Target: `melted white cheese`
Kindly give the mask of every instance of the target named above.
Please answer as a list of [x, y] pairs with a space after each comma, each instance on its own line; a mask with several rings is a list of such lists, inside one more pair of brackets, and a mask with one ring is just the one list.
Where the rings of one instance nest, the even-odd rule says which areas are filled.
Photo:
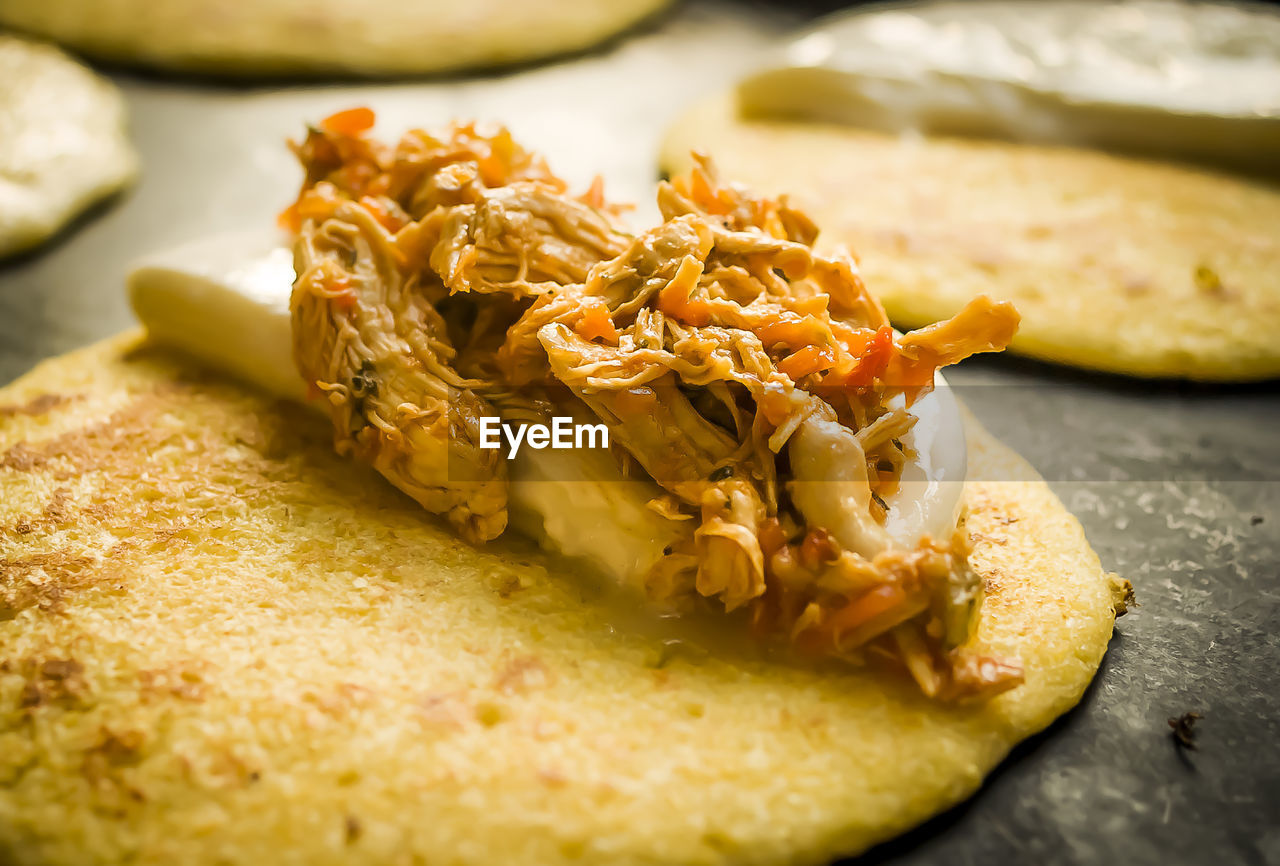
[[[128, 279], [132, 307], [157, 342], [180, 349], [215, 367], [283, 398], [305, 401], [305, 389], [292, 361], [289, 302], [294, 275], [292, 255], [276, 235], [231, 235], [190, 244], [140, 262]], [[510, 467], [509, 514], [513, 528], [566, 556], [583, 559], [621, 584], [633, 584], [680, 533], [645, 504], [663, 492], [655, 483], [625, 479], [608, 452], [522, 449]], [[936, 389], [911, 407], [920, 420], [902, 440], [917, 456], [906, 465], [900, 490], [885, 501], [889, 508], [885, 530], [896, 543], [913, 547], [925, 532], [941, 539], [949, 537], [956, 523], [964, 478], [966, 445], [959, 410], [939, 373]]]
[[131, 304], [153, 340], [189, 353], [215, 367], [284, 398], [303, 400], [306, 388], [293, 363], [289, 303], [294, 276], [293, 255], [280, 236], [257, 233], [223, 235], [182, 246], [140, 261], [127, 279]]
[[967, 445], [958, 404], [941, 373], [936, 373], [934, 390], [913, 404], [910, 410], [919, 420], [901, 440], [914, 457], [904, 465], [898, 490], [886, 500], [888, 510], [885, 528], [891, 539], [904, 546], [913, 546], [925, 533], [942, 542], [949, 539], [958, 519], [967, 467]]
[[1077, 0], [945, 2], [874, 7], [833, 16], [789, 43], [759, 72], [738, 85], [739, 103], [745, 114], [837, 122], [902, 133], [978, 135], [1016, 140], [1092, 146], [1213, 162], [1232, 167], [1280, 171], [1280, 15], [1262, 7], [1158, 0], [1112, 3]]

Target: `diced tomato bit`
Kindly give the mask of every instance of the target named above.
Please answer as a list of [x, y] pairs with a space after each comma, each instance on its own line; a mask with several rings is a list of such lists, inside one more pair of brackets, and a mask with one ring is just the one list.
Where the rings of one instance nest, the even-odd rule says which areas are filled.
[[836, 363], [835, 352], [831, 347], [822, 347], [814, 345], [805, 347], [783, 359], [777, 365], [777, 369], [797, 382], [805, 376], [830, 369]]
[[329, 299], [332, 304], [340, 310], [348, 311], [356, 306], [357, 296], [348, 277], [343, 276], [326, 280], [322, 285], [321, 296]]
[[584, 302], [582, 309], [582, 315], [574, 328], [584, 339], [591, 340], [603, 338], [614, 344], [618, 342], [619, 334], [612, 321], [607, 304], [602, 299], [592, 298]]
[[482, 178], [487, 184], [494, 185], [505, 183], [510, 167], [510, 148], [499, 149], [491, 145], [485, 152], [476, 154], [477, 167]]
[[301, 221], [298, 216], [298, 203], [296, 202], [287, 207], [278, 214], [277, 219], [277, 226], [283, 230], [293, 233], [299, 232], [301, 227]]
[[823, 563], [835, 560], [838, 556], [838, 549], [833, 539], [825, 529], [815, 528], [806, 534], [800, 546], [800, 553], [801, 561], [807, 568], [814, 570]]
[[359, 198], [359, 204], [369, 211], [379, 223], [390, 232], [394, 233], [399, 231], [404, 225], [404, 220], [381, 199], [369, 195]]
[[282, 227], [297, 232], [305, 221], [310, 220], [320, 222], [331, 216], [342, 200], [336, 189], [332, 184], [322, 181], [303, 192], [297, 201], [280, 214], [279, 220]]
[[894, 354], [893, 332], [891, 327], [886, 325], [875, 331], [864, 328], [859, 329], [837, 326], [836, 333], [844, 344], [851, 361], [848, 370], [838, 370], [823, 380], [823, 385], [850, 388], [864, 388], [872, 386], [876, 379], [882, 376]]
[[780, 522], [776, 517], [770, 517], [761, 523], [758, 532], [758, 539], [763, 554], [766, 559], [770, 557], [786, 543], [787, 539]]
[[775, 321], [753, 327], [752, 331], [759, 337], [766, 347], [781, 345], [801, 347], [827, 341], [832, 332], [823, 321], [817, 317], [784, 310], [779, 313]]
[[819, 627], [825, 633], [837, 639], [840, 633], [849, 631], [862, 625], [906, 602], [908, 596], [903, 588], [896, 584], [883, 584], [856, 598], [829, 616]]
[[323, 119], [320, 123], [320, 127], [325, 131], [339, 135], [350, 136], [357, 136], [361, 133], [373, 127], [376, 121], [376, 117], [373, 111], [366, 107], [358, 107], [337, 112]]
[[603, 209], [605, 205], [604, 188], [604, 181], [602, 176], [597, 174], [594, 178], [588, 190], [580, 199], [584, 204], [596, 209]]
[[691, 173], [689, 193], [693, 200], [701, 205], [708, 213], [717, 214], [727, 214], [732, 210], [733, 204], [732, 197], [723, 190], [714, 188], [710, 185], [708, 177], [703, 171], [695, 171]]
[[695, 300], [690, 297], [686, 289], [673, 280], [659, 292], [657, 306], [663, 313], [689, 325], [701, 328], [711, 323], [711, 306], [706, 300]]
[[797, 313], [808, 315], [817, 315], [827, 311], [830, 299], [828, 295], [820, 294], [809, 297], [792, 299], [787, 301], [788, 306]]

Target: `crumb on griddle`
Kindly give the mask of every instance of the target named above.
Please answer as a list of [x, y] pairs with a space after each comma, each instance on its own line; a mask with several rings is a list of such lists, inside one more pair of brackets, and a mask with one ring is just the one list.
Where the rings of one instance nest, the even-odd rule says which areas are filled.
[[1109, 573], [1107, 577], [1112, 597], [1112, 602], [1116, 618], [1123, 616], [1128, 613], [1130, 608], [1139, 606], [1136, 597], [1134, 589], [1131, 582], [1114, 573]]
[[1202, 717], [1201, 713], [1190, 711], [1179, 716], [1168, 719], [1168, 724], [1172, 730], [1172, 735], [1179, 746], [1186, 749], [1197, 750], [1195, 725]]

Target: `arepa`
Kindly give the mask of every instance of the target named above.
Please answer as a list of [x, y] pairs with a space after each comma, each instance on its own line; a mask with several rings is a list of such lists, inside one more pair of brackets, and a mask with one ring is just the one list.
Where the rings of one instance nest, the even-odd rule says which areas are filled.
[[986, 595], [973, 641], [992, 652], [1020, 657], [1026, 683], [985, 703], [958, 707], [930, 701], [892, 675], [779, 662], [747, 653], [696, 651], [696, 634], [665, 638], [614, 607], [561, 564], [518, 546], [468, 547], [371, 471], [335, 457], [323, 418], [255, 393], [127, 336], [46, 362], [0, 393], [0, 859], [22, 864], [149, 863], [401, 863], [442, 859], [457, 863], [818, 863], [863, 850], [971, 794], [1008, 749], [1076, 704], [1099, 665], [1115, 620], [1111, 587], [1077, 522], [1028, 466], [971, 422], [966, 527]]

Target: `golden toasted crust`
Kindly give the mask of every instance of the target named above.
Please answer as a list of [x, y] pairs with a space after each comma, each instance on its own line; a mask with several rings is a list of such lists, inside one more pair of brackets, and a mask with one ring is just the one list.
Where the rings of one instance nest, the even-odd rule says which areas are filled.
[[710, 152], [726, 176], [737, 178], [764, 193], [790, 190], [824, 230], [818, 244], [845, 243], [859, 255], [864, 274], [898, 326], [915, 327], [950, 316], [980, 292], [1015, 302], [1024, 319], [1011, 350], [1055, 362], [1126, 374], [1231, 381], [1280, 376], [1280, 193], [1267, 185], [1177, 165], [1131, 159], [1085, 150], [942, 138], [914, 141], [843, 126], [742, 120], [735, 116], [730, 98], [722, 97], [695, 107], [670, 128], [662, 150], [665, 169], [683, 171], [694, 148]]
[[968, 795], [1009, 748], [1076, 703], [1097, 668], [1112, 630], [1113, 613], [1105, 577], [1078, 524], [1024, 463], [974, 426], [968, 525], [988, 594], [976, 639], [990, 651], [1022, 657], [1028, 682], [982, 707], [948, 708], [924, 700], [913, 686], [857, 671], [806, 668], [741, 653], [662, 652], [654, 635], [572, 577], [518, 546], [479, 551], [460, 543], [372, 472], [333, 457], [322, 418], [251, 394], [126, 337], [48, 362], [0, 393], [0, 858], [22, 863], [401, 863], [442, 857], [458, 863], [817, 863], [888, 838]]
[[0, 24], [52, 39], [89, 55], [153, 67], [198, 71], [207, 74], [253, 75], [350, 74], [371, 76], [417, 74], [502, 65], [588, 48], [614, 35], [667, 5], [671, 0], [479, 0], [463, 3], [440, 0], [256, 0], [246, 3], [215, 3], [208, 0], [0, 0]]

